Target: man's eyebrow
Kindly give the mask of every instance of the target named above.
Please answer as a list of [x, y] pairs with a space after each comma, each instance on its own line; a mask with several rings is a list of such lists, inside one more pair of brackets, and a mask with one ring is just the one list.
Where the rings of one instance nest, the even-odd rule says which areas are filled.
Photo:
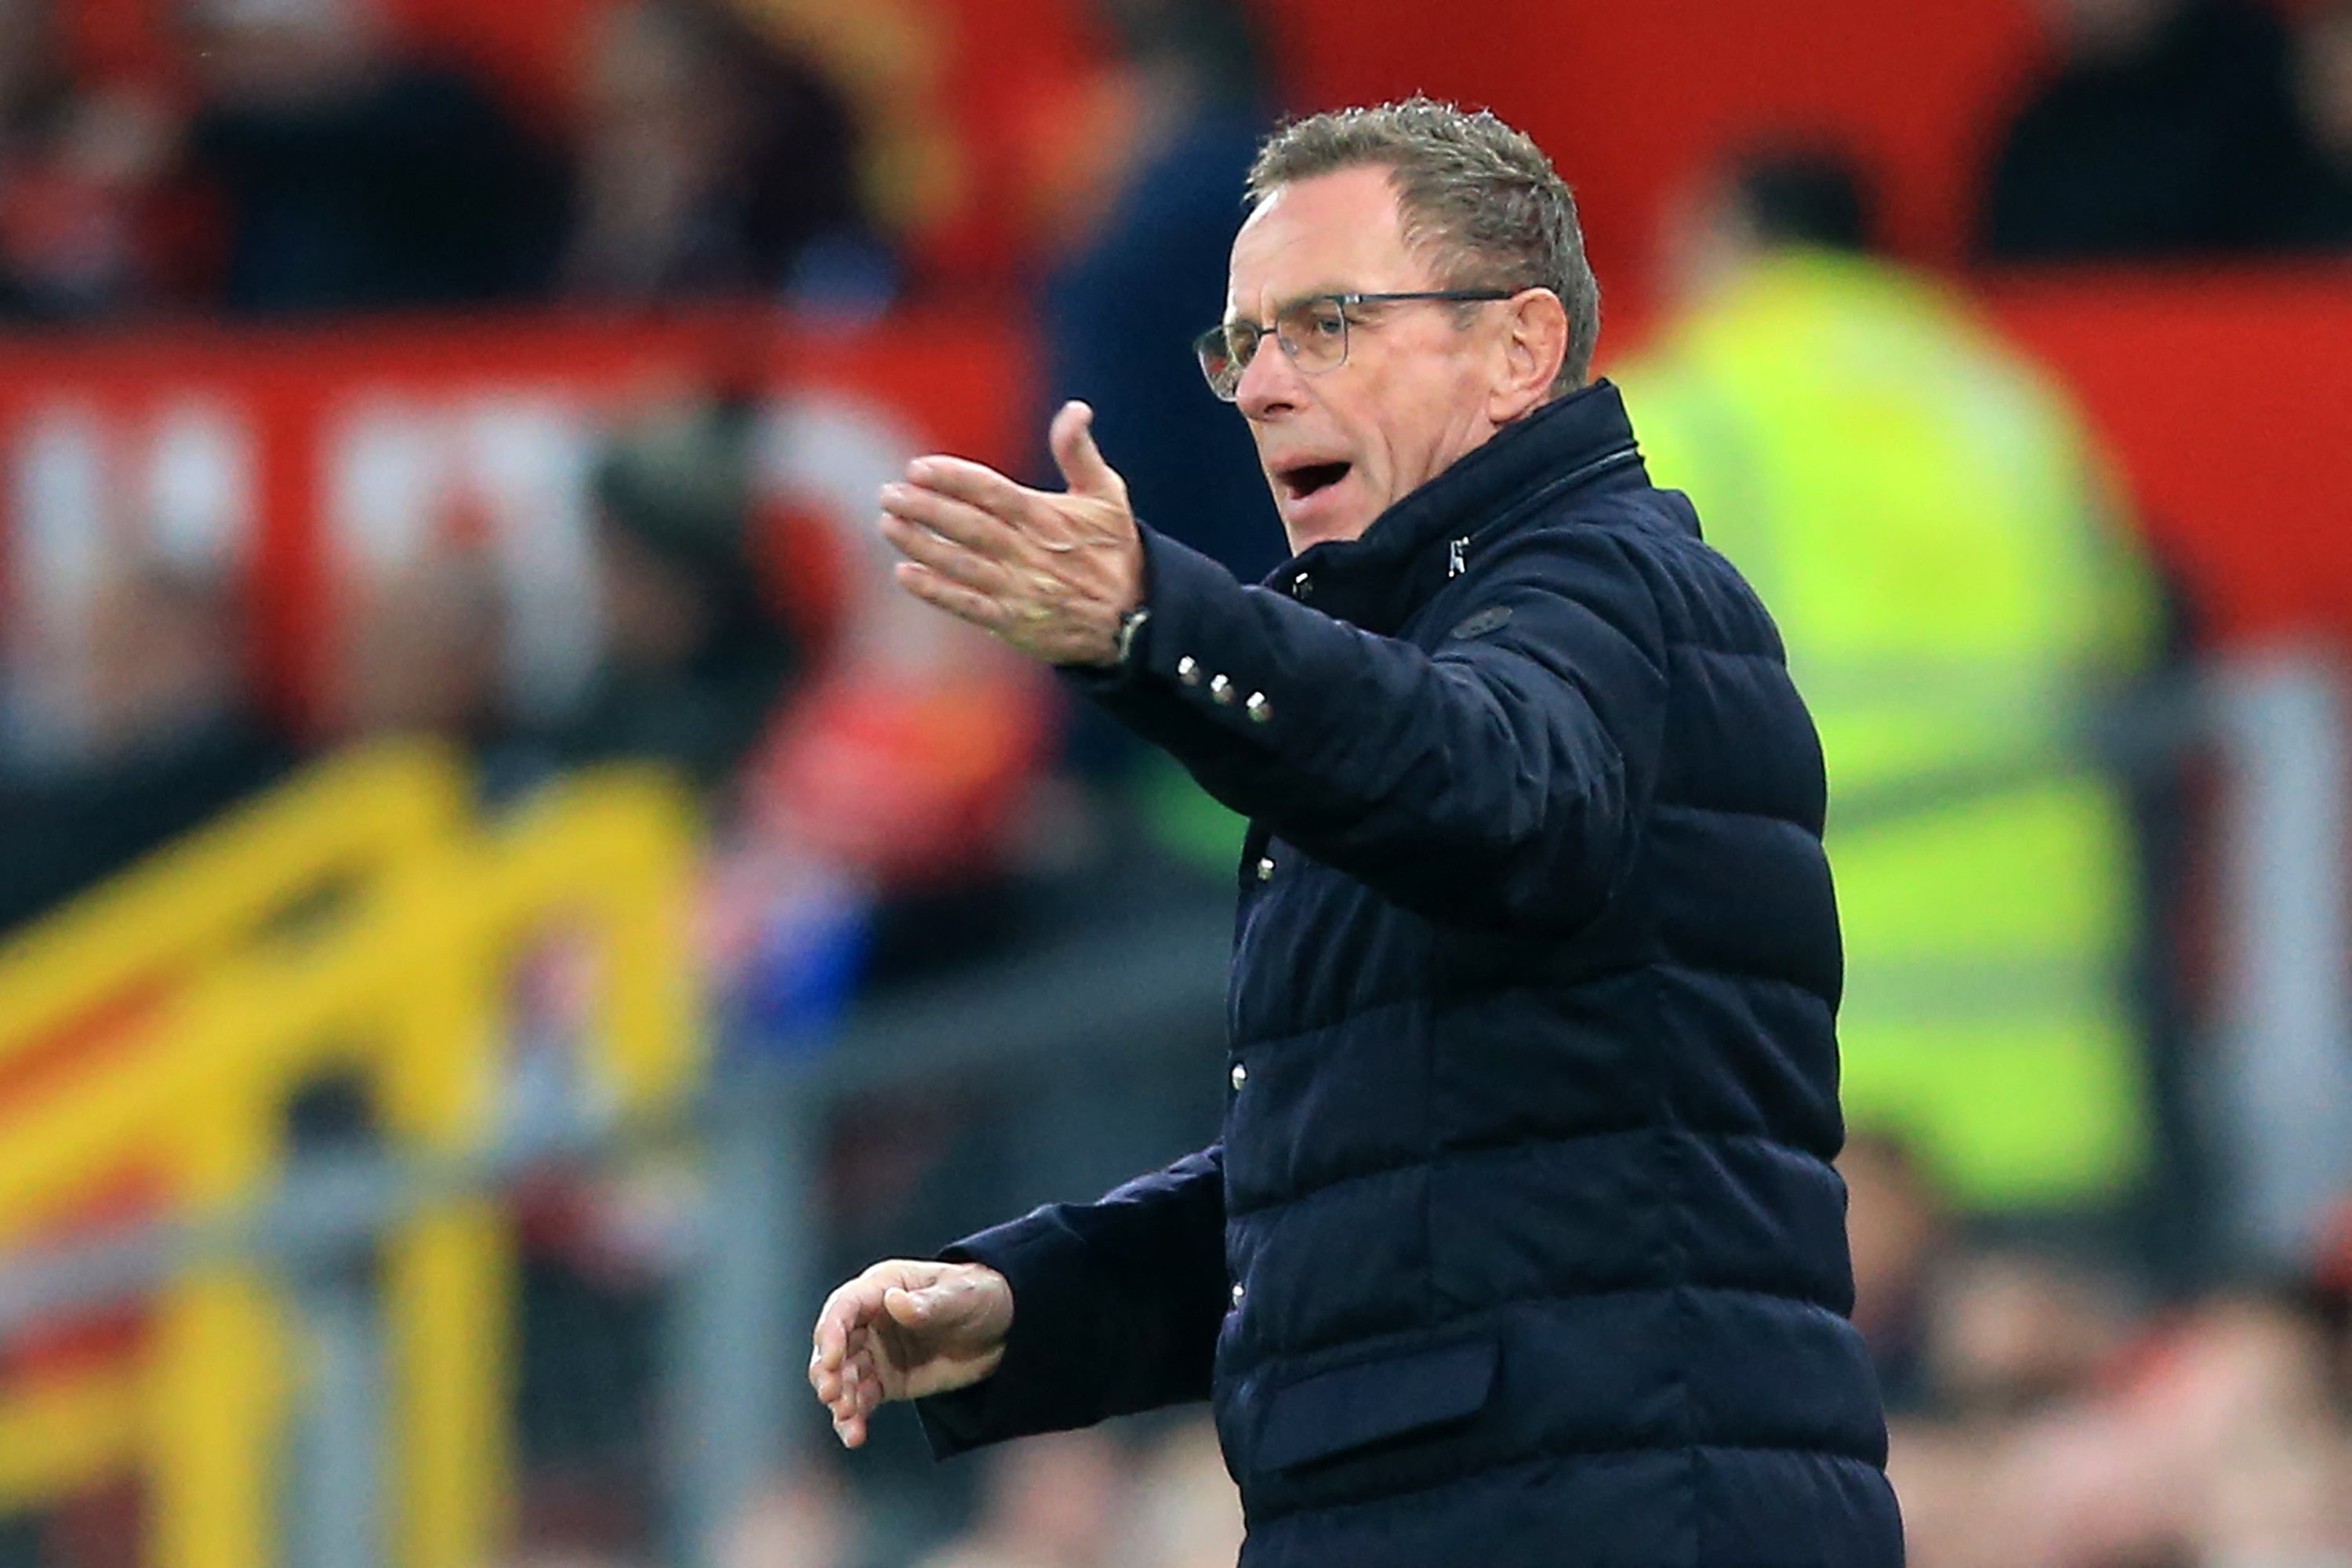
[[[1276, 319], [1286, 311], [1308, 301], [1346, 296], [1358, 291], [1345, 285], [1333, 284], [1307, 290], [1276, 302], [1274, 311]], [[1236, 326], [1263, 327], [1263, 322], [1239, 316], [1229, 310], [1222, 324], [1228, 328]]]

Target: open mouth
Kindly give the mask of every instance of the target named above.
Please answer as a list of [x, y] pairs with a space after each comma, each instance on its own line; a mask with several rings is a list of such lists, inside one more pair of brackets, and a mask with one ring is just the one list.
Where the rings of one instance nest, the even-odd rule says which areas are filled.
[[1279, 477], [1292, 500], [1304, 500], [1340, 481], [1350, 470], [1352, 465], [1345, 460], [1306, 464], [1282, 470]]

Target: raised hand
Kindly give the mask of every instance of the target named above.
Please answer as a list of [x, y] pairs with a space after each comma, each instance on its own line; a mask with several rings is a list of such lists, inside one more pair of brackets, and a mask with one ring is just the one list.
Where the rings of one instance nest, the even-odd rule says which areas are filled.
[[895, 568], [898, 582], [917, 597], [987, 630], [1023, 652], [1055, 664], [1107, 665], [1117, 661], [1120, 617], [1139, 604], [1143, 589], [1143, 553], [1124, 482], [1104, 459], [1090, 435], [1092, 410], [1074, 401], [1062, 406], [1049, 429], [1050, 448], [1068, 489], [1060, 495], [1023, 487], [984, 465], [952, 457], [929, 456], [910, 462], [906, 479], [882, 488], [880, 532], [906, 558]]
[[982, 1265], [897, 1259], [877, 1263], [832, 1292], [817, 1318], [808, 1376], [817, 1396], [830, 1410], [835, 1433], [845, 1447], [856, 1447], [866, 1441], [868, 1417], [884, 1402], [924, 1397], [970, 1385], [992, 1374], [1001, 1361], [1013, 1310], [1011, 1289], [1001, 1274]]

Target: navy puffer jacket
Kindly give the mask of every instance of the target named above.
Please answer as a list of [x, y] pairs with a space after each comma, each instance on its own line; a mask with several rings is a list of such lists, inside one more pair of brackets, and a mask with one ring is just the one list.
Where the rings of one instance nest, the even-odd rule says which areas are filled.
[[1902, 1553], [1874, 1379], [1850, 1312], [1833, 1026], [1841, 952], [1822, 831], [1825, 792], [1820, 751], [1767, 613], [1701, 535], [1687, 500], [1648, 484], [1617, 393], [1604, 383], [1538, 410], [1390, 510], [1359, 541], [1312, 547], [1256, 589], [1162, 538], [1148, 539], [1151, 617], [1130, 670], [1088, 682], [1099, 701], [1253, 821], [1243, 860], [1231, 996], [1230, 1104], [1221, 1145], [1087, 1205], [1052, 1206], [950, 1250], [1001, 1268], [1015, 1293], [1012, 1341], [993, 1379], [922, 1407], [940, 1451], [1209, 1394], [1249, 1520], [1245, 1567], [1894, 1568]]

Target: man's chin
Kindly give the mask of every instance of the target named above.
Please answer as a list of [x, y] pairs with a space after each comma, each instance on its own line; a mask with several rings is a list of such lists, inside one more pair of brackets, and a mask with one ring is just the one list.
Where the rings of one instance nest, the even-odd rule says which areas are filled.
[[1360, 538], [1377, 515], [1360, 493], [1352, 477], [1313, 495], [1280, 503], [1279, 509], [1286, 534], [1294, 555], [1319, 543]]

